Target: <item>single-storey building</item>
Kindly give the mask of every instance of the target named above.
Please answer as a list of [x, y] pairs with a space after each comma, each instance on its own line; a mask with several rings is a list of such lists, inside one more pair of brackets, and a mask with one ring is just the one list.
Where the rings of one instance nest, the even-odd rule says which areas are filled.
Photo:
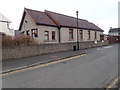
[[[35, 10], [33, 10], [25, 8], [23, 14], [19, 28], [19, 32], [20, 30], [21, 34], [23, 34], [32, 36], [39, 44], [43, 44], [60, 43], [75, 43], [79, 40], [80, 43], [88, 42], [92, 42], [92, 43], [96, 42], [100, 42], [101, 41], [101, 37], [103, 34], [103, 30], [94, 24], [86, 20], [82, 19], [78, 19], [78, 27], [77, 24], [77, 18], [53, 12], [45, 10], [44, 12], [39, 11]], [[78, 40], [77, 38], [77, 28], [78, 29]]]

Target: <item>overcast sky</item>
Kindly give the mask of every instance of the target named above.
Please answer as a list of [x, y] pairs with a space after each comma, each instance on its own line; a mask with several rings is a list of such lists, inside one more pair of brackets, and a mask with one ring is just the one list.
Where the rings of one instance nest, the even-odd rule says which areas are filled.
[[12, 21], [11, 26], [13, 28], [16, 30], [18, 30], [19, 26], [22, 16], [24, 8], [25, 7], [31, 9], [42, 11], [47, 10], [63, 14], [70, 16], [76, 17], [76, 10], [80, 11], [79, 12], [79, 18], [89, 20], [87, 21], [92, 22], [97, 25], [105, 31], [104, 33], [107, 33], [110, 27], [117, 28], [118, 26], [118, 4], [119, 0], [0, 0], [0, 13], [4, 15], [6, 17], [11, 21]]

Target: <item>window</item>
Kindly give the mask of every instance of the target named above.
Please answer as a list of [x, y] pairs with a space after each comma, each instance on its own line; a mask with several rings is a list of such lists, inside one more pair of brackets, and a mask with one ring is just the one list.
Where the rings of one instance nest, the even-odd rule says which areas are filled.
[[30, 30], [26, 31], [26, 35], [29, 35], [29, 31]]
[[44, 39], [47, 40], [49, 40], [49, 31], [45, 31], [45, 35]]
[[32, 29], [31, 32], [32, 32], [32, 36], [33, 38], [38, 37], [38, 29], [36, 28], [37, 29]]
[[95, 36], [94, 34], [96, 40], [97, 38], [97, 32], [95, 30]]
[[24, 31], [20, 33], [20, 34], [24, 34]]
[[90, 39], [90, 31], [88, 31], [88, 39]]
[[104, 40], [104, 35], [100, 35], [100, 39], [101, 41]]
[[120, 32], [117, 34], [120, 35]]
[[25, 19], [25, 23], [28, 23], [27, 19], [26, 21]]
[[52, 31], [52, 40], [55, 40], [55, 31]]
[[83, 30], [79, 30], [80, 35], [80, 39], [83, 39]]
[[73, 38], [73, 29], [69, 29], [69, 39], [72, 40]]

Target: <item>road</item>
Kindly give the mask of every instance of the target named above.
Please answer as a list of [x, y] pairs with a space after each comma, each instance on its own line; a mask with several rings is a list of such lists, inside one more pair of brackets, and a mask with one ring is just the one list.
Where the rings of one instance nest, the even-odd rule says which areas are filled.
[[11, 74], [4, 75], [2, 78], [2, 82], [3, 88], [99, 88], [103, 88], [105, 85], [107, 83], [113, 78], [118, 75], [118, 46], [117, 44], [113, 44], [115, 45], [106, 46], [95, 48], [87, 49], [87, 55], [82, 56], [80, 57], [74, 58], [70, 60], [54, 64], [48, 65], [43, 67], [39, 67], [35, 69], [32, 69], [24, 71], [18, 72]]

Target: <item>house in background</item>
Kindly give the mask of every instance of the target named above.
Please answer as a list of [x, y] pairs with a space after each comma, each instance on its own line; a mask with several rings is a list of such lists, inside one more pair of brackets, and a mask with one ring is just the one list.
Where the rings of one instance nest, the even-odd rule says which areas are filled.
[[109, 35], [120, 36], [120, 28], [113, 28], [111, 27], [109, 31]]
[[[77, 18], [61, 14], [45, 10], [44, 12], [39, 11], [35, 10], [33, 10], [25, 8], [23, 14], [19, 28], [19, 32], [20, 30], [21, 34], [23, 34], [32, 36], [39, 44], [43, 44], [60, 43], [76, 43], [77, 41]], [[83, 19], [78, 19], [78, 38], [79, 42], [84, 43], [92, 42], [93, 44], [95, 41], [99, 42], [101, 41], [101, 37], [103, 34], [103, 30], [94, 24]]]
[[0, 33], [3, 33], [7, 35], [14, 36], [14, 30], [12, 28], [11, 30], [9, 26], [11, 22], [11, 21], [1, 14], [0, 15]]
[[116, 43], [120, 43], [120, 28], [113, 28], [111, 27], [108, 33], [109, 33], [109, 40], [108, 38], [109, 44]]

